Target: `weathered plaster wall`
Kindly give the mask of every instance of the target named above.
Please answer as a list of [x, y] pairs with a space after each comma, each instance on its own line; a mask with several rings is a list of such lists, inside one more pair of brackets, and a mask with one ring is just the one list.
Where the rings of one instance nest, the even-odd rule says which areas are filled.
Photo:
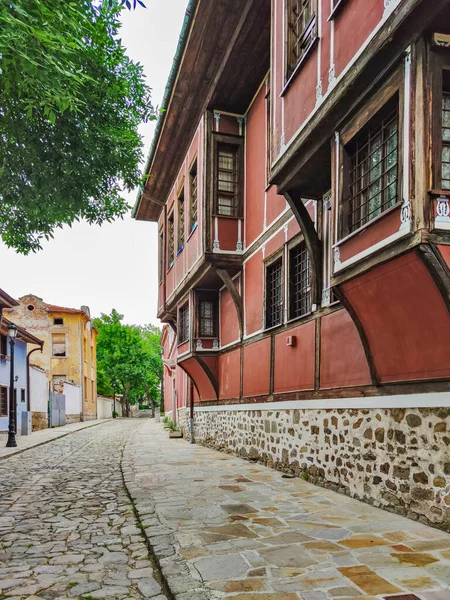
[[48, 427], [48, 405], [49, 389], [46, 375], [44, 370], [34, 366], [30, 366], [30, 397], [32, 417], [32, 431], [36, 431], [44, 429]]
[[[450, 408], [430, 408], [400, 409], [313, 409], [267, 411], [195, 411], [195, 434], [197, 442], [225, 452], [237, 454], [243, 458], [262, 462], [267, 465], [302, 477], [313, 483], [332, 489], [413, 519], [418, 519], [450, 531]], [[189, 438], [187, 414], [180, 410], [180, 421], [185, 437]]]

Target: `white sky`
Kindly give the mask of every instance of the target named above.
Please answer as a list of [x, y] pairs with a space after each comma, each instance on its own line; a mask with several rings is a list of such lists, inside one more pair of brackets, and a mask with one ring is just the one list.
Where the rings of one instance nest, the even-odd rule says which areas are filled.
[[[57, 232], [54, 239], [43, 243], [43, 249], [39, 253], [26, 256], [19, 255], [0, 242], [1, 288], [15, 298], [31, 293], [41, 297], [48, 303], [72, 307], [90, 306], [92, 316], [99, 316], [101, 312], [109, 313], [113, 307], [125, 315], [125, 322], [138, 324], [157, 323], [157, 224], [136, 221], [129, 217], [101, 227], [78, 223]], [[176, 48], [188, 0], [144, 0], [147, 8], [138, 7], [135, 11], [123, 11], [123, 24], [121, 36], [130, 57], [144, 65], [147, 80], [153, 91], [152, 96], [154, 105], [160, 105]], [[142, 126], [141, 132], [144, 136], [146, 157], [156, 124], [150, 123]], [[136, 194], [135, 190], [127, 197], [129, 205], [134, 205]]]

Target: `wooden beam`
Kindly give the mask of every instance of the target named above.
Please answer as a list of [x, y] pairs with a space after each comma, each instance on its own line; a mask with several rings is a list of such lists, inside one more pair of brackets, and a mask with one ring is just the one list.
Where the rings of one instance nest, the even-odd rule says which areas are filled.
[[438, 249], [431, 245], [423, 244], [419, 246], [419, 257], [428, 270], [446, 305], [448, 311], [450, 314], [450, 271]]
[[223, 282], [226, 288], [229, 292], [232, 298], [235, 305], [238, 317], [239, 322], [240, 334], [240, 338], [242, 341], [244, 333], [243, 310], [243, 306], [242, 297], [228, 272], [228, 271], [218, 268], [215, 270]]
[[320, 240], [314, 224], [307, 210], [299, 193], [294, 190], [288, 190], [284, 195], [291, 208], [303, 234], [309, 255], [311, 270], [311, 295], [312, 303], [321, 306], [322, 284], [322, 250]]
[[363, 346], [372, 381], [372, 385], [377, 386], [379, 385], [379, 378], [374, 363], [369, 343], [366, 334], [359, 318], [351, 305], [339, 287], [334, 287], [334, 291], [339, 300], [349, 314], [356, 327]]
[[211, 370], [201, 357], [196, 352], [195, 354], [195, 358], [198, 362], [207, 376], [210, 381], [210, 382], [214, 389], [216, 396], [217, 400], [219, 397], [219, 387], [218, 382], [216, 378]]

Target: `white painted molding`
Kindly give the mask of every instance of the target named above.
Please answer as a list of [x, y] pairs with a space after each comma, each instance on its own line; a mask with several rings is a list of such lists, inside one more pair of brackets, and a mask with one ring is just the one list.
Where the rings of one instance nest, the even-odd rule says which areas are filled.
[[404, 232], [411, 232], [412, 225], [411, 214], [410, 187], [410, 172], [411, 164], [410, 155], [411, 101], [410, 91], [411, 81], [411, 68], [412, 56], [411, 45], [406, 50], [404, 69], [404, 92], [403, 145], [403, 202], [400, 214], [400, 226], [399, 231]]
[[435, 224], [441, 229], [446, 229], [450, 228], [450, 206], [449, 199], [445, 197], [441, 197], [437, 199], [437, 215], [435, 219]]
[[299, 400], [274, 402], [251, 404], [239, 404], [216, 406], [198, 407], [194, 408], [196, 412], [218, 412], [241, 411], [269, 411], [313, 409], [317, 410], [324, 409], [380, 409], [433, 407], [437, 408], [444, 407], [450, 407], [450, 392], [441, 392], [439, 393], [431, 393], [404, 395], [379, 396], [359, 398], [340, 398], [309, 400]]
[[376, 252], [381, 249], [398, 240], [409, 235], [410, 234], [409, 230], [404, 231], [400, 230], [395, 233], [391, 235], [363, 251], [351, 257], [343, 262], [336, 263], [336, 252], [339, 248], [339, 246], [334, 247], [335, 255], [335, 272], [338, 272]]

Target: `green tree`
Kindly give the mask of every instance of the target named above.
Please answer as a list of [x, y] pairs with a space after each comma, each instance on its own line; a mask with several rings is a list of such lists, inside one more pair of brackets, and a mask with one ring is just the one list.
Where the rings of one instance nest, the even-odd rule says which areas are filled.
[[161, 354], [159, 348], [159, 330], [153, 326], [139, 327], [122, 324], [123, 316], [113, 309], [110, 315], [102, 314], [100, 318], [94, 319], [94, 324], [98, 331], [97, 348], [98, 392], [102, 395], [111, 396], [114, 388], [116, 392], [122, 395], [122, 406], [127, 417], [130, 413], [130, 405], [145, 398], [150, 402], [153, 408], [158, 405], [161, 378], [163, 373]]
[[142, 141], [138, 131], [139, 124], [155, 116], [141, 65], [129, 59], [118, 36], [120, 25], [119, 18], [121, 7], [117, 2], [104, 2], [97, 6], [88, 0], [5, 0], [0, 5], [0, 234], [7, 245], [23, 253], [39, 250], [43, 238], [51, 238], [55, 229], [83, 218], [92, 224], [100, 224], [125, 214], [129, 208], [121, 193], [134, 187], [142, 180], [139, 165], [142, 158]]

